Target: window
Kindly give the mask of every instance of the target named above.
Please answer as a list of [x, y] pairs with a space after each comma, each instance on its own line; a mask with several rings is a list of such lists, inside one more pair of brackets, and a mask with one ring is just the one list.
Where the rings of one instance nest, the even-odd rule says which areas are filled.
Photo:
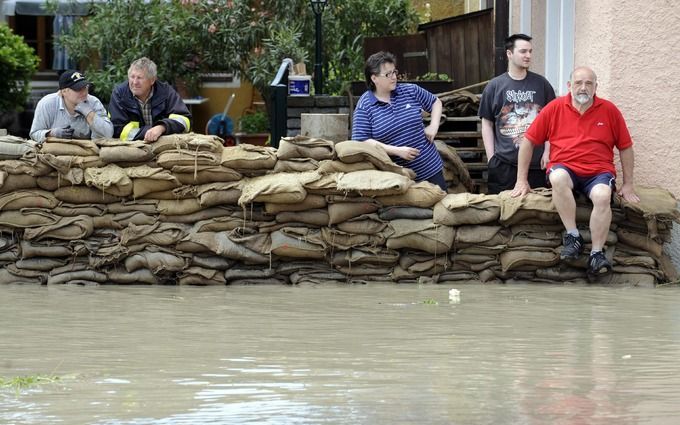
[[51, 71], [54, 55], [53, 22], [55, 17], [51, 16], [44, 16], [22, 15], [18, 14], [13, 16], [8, 17], [10, 28], [18, 35], [23, 36], [28, 45], [33, 47], [40, 60], [38, 71]]

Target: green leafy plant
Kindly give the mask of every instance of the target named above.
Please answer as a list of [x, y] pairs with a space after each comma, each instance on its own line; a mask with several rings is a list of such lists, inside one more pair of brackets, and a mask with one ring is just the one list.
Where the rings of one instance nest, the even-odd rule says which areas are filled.
[[36, 72], [39, 61], [32, 48], [27, 45], [22, 37], [15, 35], [8, 26], [4, 24], [0, 24], [0, 76], [0, 112], [7, 112], [20, 111], [26, 102], [29, 94], [29, 84], [33, 75]]
[[248, 114], [244, 114], [240, 119], [239, 124], [240, 130], [245, 133], [263, 133], [267, 132], [269, 123], [268, 121], [267, 114], [261, 111], [258, 111], [253, 113]]
[[448, 74], [442, 73], [429, 72], [420, 76], [416, 77], [415, 81], [452, 81]]
[[24, 389], [41, 385], [46, 384], [54, 383], [60, 380], [60, 377], [49, 375], [50, 376], [38, 375], [32, 376], [19, 376], [8, 378], [0, 377], [0, 388], [11, 388], [15, 390], [15, 392], [19, 392]]

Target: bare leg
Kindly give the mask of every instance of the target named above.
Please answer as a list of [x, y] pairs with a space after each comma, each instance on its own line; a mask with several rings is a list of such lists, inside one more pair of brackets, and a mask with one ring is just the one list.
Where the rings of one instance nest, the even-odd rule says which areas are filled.
[[556, 169], [549, 174], [550, 182], [552, 186], [552, 199], [562, 222], [564, 226], [567, 230], [576, 228], [576, 203], [572, 191], [573, 187], [573, 183], [569, 174], [565, 169]]
[[593, 204], [593, 209], [590, 218], [590, 227], [593, 250], [602, 250], [606, 241], [611, 222], [612, 214], [610, 205], [612, 192], [610, 187], [605, 184], [597, 184], [591, 189], [590, 198]]

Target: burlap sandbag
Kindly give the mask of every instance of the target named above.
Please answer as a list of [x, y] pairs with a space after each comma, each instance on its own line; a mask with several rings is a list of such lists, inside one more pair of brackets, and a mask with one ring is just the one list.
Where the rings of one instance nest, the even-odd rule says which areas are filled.
[[105, 139], [96, 141], [100, 148], [99, 156], [104, 163], [141, 163], [151, 161], [154, 157], [150, 145], [142, 141], [133, 141], [114, 139]]
[[629, 210], [646, 218], [651, 217], [671, 220], [680, 223], [680, 212], [677, 207], [678, 203], [676, 199], [668, 190], [658, 187], [636, 186], [635, 191], [640, 199], [640, 203], [633, 203], [626, 201], [620, 197], [615, 198], [624, 210]]
[[24, 231], [23, 239], [30, 240], [34, 240], [38, 241], [46, 239], [54, 239], [69, 240], [84, 239], [90, 236], [94, 230], [93, 218], [88, 216], [78, 216], [74, 217], [62, 217], [56, 223], [39, 227], [29, 228]]
[[132, 194], [133, 186], [132, 182], [123, 168], [115, 164], [109, 164], [101, 168], [87, 168], [84, 172], [85, 183], [89, 186], [94, 187], [114, 196], [121, 197], [126, 197]]
[[124, 262], [125, 269], [129, 272], [133, 272], [140, 269], [149, 269], [152, 273], [157, 274], [168, 271], [173, 272], [178, 272], [186, 268], [188, 260], [180, 256], [171, 254], [167, 252], [141, 251], [143, 252], [136, 253], [126, 258]]
[[305, 187], [308, 193], [312, 194], [327, 195], [337, 195], [343, 193], [337, 189], [337, 182], [338, 178], [342, 176], [342, 173], [332, 173], [330, 174], [320, 175], [319, 179], [306, 184]]
[[79, 168], [81, 169], [93, 167], [102, 167], [106, 165], [98, 155], [90, 156], [77, 156], [71, 155], [67, 156], [65, 155], [57, 156], [49, 154], [39, 154], [39, 160], [44, 163], [63, 174], [67, 173], [70, 168]]
[[544, 268], [554, 266], [560, 262], [559, 253], [553, 250], [538, 250], [510, 249], [500, 254], [500, 260], [503, 272], [519, 269], [523, 270], [527, 269], [534, 270], [538, 268]]
[[28, 207], [31, 208], [42, 208], [51, 209], [56, 207], [59, 203], [52, 193], [45, 191], [35, 189], [37, 190], [19, 190], [11, 193], [0, 195], [0, 211], [17, 210]]
[[40, 277], [24, 277], [15, 275], [5, 268], [1, 268], [0, 271], [0, 284], [28, 284], [41, 285], [45, 283], [47, 279], [47, 275]]
[[107, 280], [113, 283], [120, 284], [156, 284], [160, 283], [159, 278], [152, 273], [149, 269], [138, 269], [132, 272], [115, 268], [111, 270], [106, 271]]
[[271, 253], [281, 257], [288, 258], [323, 259], [326, 254], [326, 247], [321, 235], [321, 232], [317, 229], [289, 227], [285, 227], [271, 233]]
[[337, 265], [348, 266], [352, 264], [371, 264], [387, 266], [394, 266], [398, 262], [400, 255], [399, 251], [377, 246], [375, 247], [366, 246], [362, 247], [351, 248], [347, 250], [338, 251], [333, 254], [332, 261], [332, 265]]
[[614, 264], [626, 266], [634, 266], [650, 268], [651, 269], [657, 267], [657, 261], [653, 257], [647, 256], [636, 256], [618, 255], [614, 255], [613, 260], [614, 260]]
[[502, 228], [501, 226], [485, 225], [465, 225], [457, 227], [454, 242], [456, 248], [461, 248], [474, 245], [475, 246], [495, 246], [507, 244], [511, 236], [509, 229]]
[[217, 136], [211, 135], [204, 135], [191, 132], [189, 133], [182, 133], [160, 136], [158, 140], [151, 144], [151, 150], [154, 155], [159, 155], [164, 152], [181, 150], [200, 151], [215, 152], [220, 153], [223, 148], [223, 140]]
[[20, 251], [22, 259], [26, 259], [40, 257], [53, 257], [57, 258], [64, 257], [69, 257], [73, 255], [72, 249], [64, 243], [64, 244], [45, 243], [41, 244], [40, 242], [24, 240], [20, 240]]
[[[317, 171], [322, 175], [340, 173], [344, 173], [356, 171], [367, 170], [375, 170], [376, 168], [373, 164], [369, 162], [365, 162], [347, 163], [337, 160], [325, 160], [319, 162]], [[415, 178], [415, 175], [412, 177]]]
[[23, 189], [34, 189], [38, 187], [36, 177], [30, 175], [10, 174], [4, 171], [0, 171], [0, 194], [15, 192], [15, 191]]
[[645, 235], [630, 231], [626, 229], [619, 228], [616, 233], [618, 238], [621, 243], [626, 244], [635, 248], [638, 248], [648, 252], [657, 258], [661, 256], [663, 252], [663, 246]]
[[362, 196], [383, 196], [403, 194], [412, 186], [414, 181], [402, 175], [391, 172], [375, 170], [364, 170], [341, 174], [337, 180], [337, 189], [342, 192], [352, 192], [360, 194]]
[[335, 146], [338, 160], [346, 163], [369, 162], [375, 166], [379, 170], [393, 172], [409, 178], [414, 179], [413, 171], [395, 164], [389, 156], [381, 146], [368, 143], [348, 140], [338, 143]]
[[198, 212], [202, 210], [201, 206], [198, 199], [181, 199], [179, 200], [159, 200], [157, 208], [159, 213], [166, 216], [178, 216], [190, 214]]
[[79, 186], [73, 186], [69, 187], [61, 187], [54, 191], [54, 196], [61, 201], [76, 204], [89, 204], [98, 203], [107, 204], [121, 201], [121, 198], [110, 194], [93, 187]]
[[628, 273], [614, 273], [609, 276], [599, 279], [597, 283], [601, 284], [612, 285], [633, 286], [640, 287], [651, 288], [656, 287], [657, 279], [654, 275], [645, 273], [632, 274]]
[[201, 286], [216, 285], [225, 285], [227, 282], [223, 272], [219, 271], [195, 266], [191, 266], [184, 270], [178, 274], [178, 284], [183, 285], [197, 285]]
[[190, 253], [213, 253], [217, 255], [236, 260], [249, 264], [268, 264], [270, 260], [269, 256], [265, 255], [261, 252], [257, 252], [250, 249], [246, 246], [232, 240], [226, 232], [198, 232], [187, 235], [177, 246], [177, 250]]
[[312, 227], [321, 227], [329, 224], [329, 216], [328, 211], [325, 207], [321, 209], [311, 209], [304, 211], [287, 211], [276, 213], [276, 222], [284, 224], [294, 222], [300, 223]]
[[377, 214], [363, 214], [363, 215], [351, 218], [342, 222], [336, 224], [336, 228], [344, 232], [356, 234], [375, 234], [383, 232], [388, 227], [388, 223], [386, 220], [382, 220]]
[[344, 202], [328, 202], [329, 225], [337, 224], [361, 215], [375, 213], [380, 208], [380, 204], [375, 200], [370, 198], [362, 197], [360, 201]]
[[447, 184], [455, 186], [460, 185], [464, 190], [455, 193], [460, 193], [472, 191], [473, 183], [466, 165], [457, 153], [455, 148], [440, 140], [435, 140], [435, 145], [444, 163], [445, 178], [449, 173], [451, 177], [447, 179]]
[[310, 158], [319, 161], [333, 158], [335, 153], [334, 141], [298, 135], [293, 137], [281, 137], [277, 152], [277, 156], [279, 160], [285, 160], [295, 158]]
[[246, 179], [243, 183], [238, 204], [243, 206], [253, 202], [265, 202], [286, 204], [290, 204], [302, 202], [307, 195], [304, 185], [311, 182], [319, 179], [319, 175], [315, 172], [307, 172], [303, 173], [280, 173], [261, 176]]
[[132, 181], [133, 187], [132, 195], [136, 198], [143, 196], [149, 193], [170, 190], [179, 187], [181, 184], [173, 174], [168, 170], [158, 167], [151, 167], [147, 165], [132, 167], [127, 167], [123, 170]]
[[276, 214], [281, 212], [290, 211], [292, 212], [297, 211], [304, 211], [312, 209], [318, 209], [325, 208], [327, 204], [325, 196], [311, 194], [307, 194], [304, 199], [296, 203], [281, 203], [265, 202], [265, 211], [269, 214]]
[[63, 139], [48, 137], [45, 142], [41, 147], [40, 151], [44, 154], [51, 154], [57, 156], [63, 155], [66, 156], [80, 156], [84, 157], [89, 156], [99, 156], [99, 148], [94, 141], [87, 139]]
[[318, 169], [318, 161], [310, 158], [293, 158], [286, 160], [278, 159], [272, 171], [273, 173], [292, 172], [299, 172], [314, 171]]
[[346, 232], [340, 230], [327, 227], [323, 227], [321, 230], [321, 236], [326, 246], [336, 249], [347, 250], [353, 247], [368, 246], [374, 247], [377, 246], [384, 246], [386, 238], [382, 233], [370, 234], [357, 234]]
[[435, 204], [443, 199], [447, 194], [438, 186], [426, 181], [422, 181], [411, 185], [405, 192], [401, 194], [384, 196], [380, 195], [375, 198], [384, 206], [410, 206], [424, 208], [432, 208]]
[[235, 262], [234, 260], [215, 255], [209, 254], [196, 254], [192, 256], [190, 265], [195, 266], [224, 271], [230, 269], [234, 266]]
[[49, 175], [37, 177], [37, 184], [38, 188], [51, 192], [55, 191], [61, 187], [74, 186], [72, 185], [76, 185], [70, 181], [66, 179], [59, 173], [56, 172]]
[[151, 215], [158, 214], [158, 201], [150, 200], [138, 200], [134, 201], [123, 201], [116, 203], [111, 203], [106, 206], [107, 211], [115, 214], [120, 213], [134, 212], [138, 212]]
[[86, 281], [100, 283], [107, 283], [107, 275], [104, 273], [91, 270], [78, 270], [80, 271], [65, 272], [54, 275], [50, 274], [47, 279], [47, 285], [64, 284], [70, 284], [81, 283], [79, 281]]
[[500, 204], [497, 195], [488, 195], [480, 194], [463, 193], [459, 194], [449, 194], [434, 206], [433, 217], [434, 224], [441, 224], [453, 226], [457, 226], [467, 224], [479, 224], [491, 222], [498, 220], [500, 213]]
[[241, 144], [236, 146], [225, 147], [222, 153], [221, 164], [223, 166], [237, 170], [269, 170], [273, 169], [276, 162], [276, 148], [261, 146], [256, 146], [248, 144]]
[[[232, 215], [232, 212], [228, 206], [216, 206], [213, 207], [202, 209], [193, 213], [181, 215], [161, 215], [159, 218], [160, 221], [194, 224], [204, 220], [214, 219]], [[273, 220], [273, 217], [268, 218]]]
[[20, 211], [16, 210], [0, 211], [0, 228], [21, 229], [35, 227], [48, 226], [56, 223], [59, 221], [60, 217], [46, 210], [40, 209], [31, 209], [25, 208]]
[[200, 205], [204, 207], [209, 207], [219, 205], [237, 205], [238, 200], [241, 196], [241, 182], [235, 181], [229, 182], [219, 182], [200, 185], [195, 187], [195, 190], [199, 200]]
[[188, 166], [176, 166], [172, 167], [172, 174], [183, 184], [192, 184], [197, 185], [218, 182], [240, 181], [242, 178], [242, 174], [230, 168], [220, 165], [214, 166], [202, 166], [198, 167]]
[[168, 150], [158, 155], [156, 161], [158, 165], [166, 169], [171, 169], [175, 166], [193, 166], [197, 168], [203, 166], [215, 166], [220, 164], [221, 156], [220, 152], [197, 151], [187, 150]]
[[398, 219], [390, 222], [390, 227], [395, 231], [387, 238], [386, 247], [392, 249], [409, 248], [437, 255], [446, 253], [451, 249], [455, 235], [455, 229], [450, 226], [434, 224], [432, 220], [418, 220]]
[[9, 174], [22, 174], [36, 177], [49, 174], [53, 169], [48, 165], [38, 160], [38, 156], [34, 154], [26, 154], [20, 158], [14, 159], [0, 160], [0, 170], [8, 173]]
[[427, 208], [404, 206], [390, 206], [379, 209], [379, 216], [382, 220], [407, 219], [433, 219], [433, 211], [431, 208]]
[[143, 244], [150, 244], [158, 246], [173, 246], [182, 239], [189, 233], [191, 226], [179, 223], [165, 223], [157, 222], [150, 225], [138, 225], [130, 224], [120, 232], [120, 242], [122, 245]]
[[6, 159], [19, 158], [28, 152], [35, 151], [36, 147], [36, 143], [32, 140], [28, 140], [18, 137], [9, 135], [0, 136], [0, 159]]

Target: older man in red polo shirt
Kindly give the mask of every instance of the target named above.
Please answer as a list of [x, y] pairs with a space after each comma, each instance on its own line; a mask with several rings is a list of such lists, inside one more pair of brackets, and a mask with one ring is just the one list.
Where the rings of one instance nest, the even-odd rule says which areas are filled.
[[634, 190], [633, 177], [634, 160], [633, 143], [622, 114], [613, 103], [596, 96], [597, 78], [593, 70], [586, 67], [578, 67], [572, 73], [568, 84], [569, 94], [556, 99], [543, 108], [526, 133], [520, 145], [518, 163], [518, 177], [512, 196], [522, 196], [529, 192], [528, 169], [534, 145], [543, 145], [544, 141], [550, 140], [549, 163], [547, 169], [547, 177], [552, 189], [553, 202], [566, 229], [563, 239], [563, 248], [560, 256], [562, 260], [578, 258], [582, 251], [584, 243], [576, 225], [576, 204], [573, 191], [583, 193], [591, 199], [593, 206], [589, 224], [591, 235], [592, 249], [588, 262], [588, 276], [591, 280], [600, 275], [610, 273], [612, 268], [603, 251], [610, 225], [612, 215], [610, 203], [615, 186], [616, 171], [613, 160], [614, 147], [618, 148], [623, 174], [623, 183], [618, 193], [627, 201], [640, 202]]

